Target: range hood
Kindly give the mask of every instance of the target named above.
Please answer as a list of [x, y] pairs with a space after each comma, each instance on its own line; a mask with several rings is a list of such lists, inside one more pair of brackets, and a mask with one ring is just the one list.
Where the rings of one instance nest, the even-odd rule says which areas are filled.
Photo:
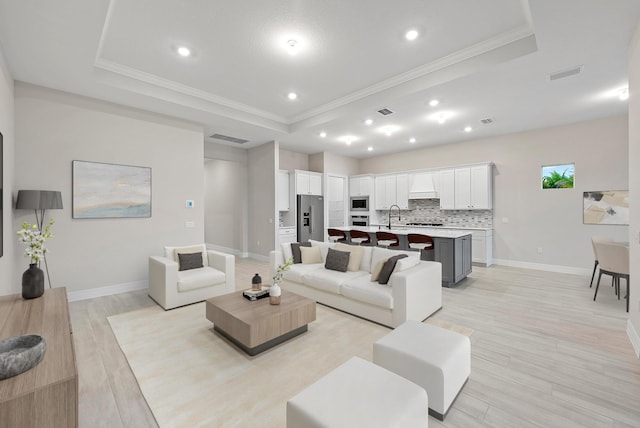
[[415, 173], [410, 175], [410, 181], [409, 199], [426, 199], [439, 198], [434, 185], [433, 174], [425, 172], [423, 173]]

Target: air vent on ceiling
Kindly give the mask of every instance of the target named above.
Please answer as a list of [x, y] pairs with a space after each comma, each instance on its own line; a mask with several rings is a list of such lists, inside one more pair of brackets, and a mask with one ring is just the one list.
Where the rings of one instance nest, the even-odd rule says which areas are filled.
[[480, 120], [481, 123], [486, 125], [487, 124], [492, 124], [494, 121], [494, 119], [490, 118], [485, 118]]
[[385, 116], [388, 115], [393, 114], [394, 112], [386, 108], [381, 108], [383, 109], [378, 110], [378, 114], [379, 113]]
[[549, 81], [553, 81], [580, 74], [583, 70], [583, 66], [579, 66], [569, 69], [550, 73], [548, 77]]
[[238, 138], [216, 133], [216, 134], [211, 135], [210, 138], [226, 141], [235, 143], [239, 144], [243, 144], [248, 142], [249, 140]]

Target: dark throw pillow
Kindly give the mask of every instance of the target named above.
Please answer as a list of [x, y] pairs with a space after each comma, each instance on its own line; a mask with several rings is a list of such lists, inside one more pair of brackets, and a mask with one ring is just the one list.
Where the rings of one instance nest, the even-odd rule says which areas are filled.
[[311, 243], [309, 242], [304, 242], [302, 243], [293, 243], [291, 244], [291, 248], [294, 264], [297, 264], [302, 263], [300, 248], [302, 246], [307, 247], [311, 247]]
[[203, 260], [201, 251], [194, 253], [178, 253], [179, 263], [179, 271], [189, 270], [203, 267]]
[[326, 259], [325, 266], [326, 269], [331, 270], [342, 272], [346, 272], [348, 268], [349, 260], [351, 253], [347, 251], [343, 251], [335, 250], [329, 247]]
[[378, 284], [387, 284], [393, 271], [398, 260], [404, 258], [409, 257], [405, 254], [400, 254], [389, 258], [384, 264], [378, 278]]

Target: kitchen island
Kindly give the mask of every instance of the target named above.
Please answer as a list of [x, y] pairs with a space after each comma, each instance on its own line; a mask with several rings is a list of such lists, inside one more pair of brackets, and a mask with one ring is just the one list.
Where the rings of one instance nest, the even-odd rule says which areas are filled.
[[[399, 239], [399, 247], [394, 248], [405, 250], [409, 249], [407, 239], [407, 235], [413, 233], [431, 236], [434, 242], [433, 260], [440, 262], [442, 266], [442, 280], [443, 286], [449, 287], [465, 279], [472, 270], [472, 236], [470, 231], [434, 228], [424, 228], [426, 227], [414, 228], [405, 226], [393, 227], [390, 230], [385, 227], [357, 227], [342, 227], [337, 229], [345, 231], [348, 235], [350, 230], [359, 230], [367, 232], [371, 238], [371, 242], [375, 245], [376, 241], [375, 235], [378, 230], [385, 231], [389, 231], [396, 234]], [[422, 251], [423, 257], [430, 251]]]

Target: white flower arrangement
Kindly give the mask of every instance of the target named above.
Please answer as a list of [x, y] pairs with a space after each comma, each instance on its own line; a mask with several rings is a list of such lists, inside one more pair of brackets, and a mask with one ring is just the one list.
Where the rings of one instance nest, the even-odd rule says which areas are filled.
[[291, 257], [283, 264], [278, 266], [277, 270], [275, 274], [272, 279], [273, 279], [273, 284], [278, 284], [282, 281], [284, 273], [284, 272], [288, 271], [293, 264], [293, 257]]
[[51, 232], [51, 228], [54, 223], [52, 218], [49, 223], [42, 232], [39, 230], [37, 225], [26, 222], [22, 223], [22, 229], [17, 232], [20, 241], [26, 245], [25, 252], [25, 256], [30, 257], [30, 264], [38, 264], [42, 257], [46, 254], [47, 250], [45, 246], [45, 240], [54, 237], [53, 233]]

